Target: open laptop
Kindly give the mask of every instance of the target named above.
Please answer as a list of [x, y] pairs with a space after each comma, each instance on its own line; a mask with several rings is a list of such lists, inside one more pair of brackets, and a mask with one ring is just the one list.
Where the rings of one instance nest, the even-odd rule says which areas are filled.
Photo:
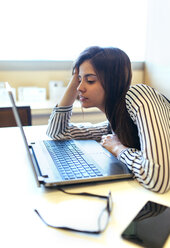
[[104, 148], [97, 142], [93, 140], [63, 140], [59, 141], [51, 140], [37, 141], [33, 143], [29, 146], [25, 135], [12, 93], [8, 84], [6, 86], [12, 106], [13, 111], [17, 124], [20, 129], [24, 142], [25, 147], [27, 151], [30, 164], [32, 166], [35, 177], [38, 185], [43, 185], [46, 187], [51, 187], [61, 185], [78, 184], [82, 183], [91, 182], [111, 180], [128, 178], [132, 178], [132, 173], [128, 170], [127, 166], [118, 160], [109, 152]]

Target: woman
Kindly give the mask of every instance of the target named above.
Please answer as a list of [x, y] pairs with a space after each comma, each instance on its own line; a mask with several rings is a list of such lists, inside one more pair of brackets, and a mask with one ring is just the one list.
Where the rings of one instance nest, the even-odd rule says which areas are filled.
[[[49, 120], [47, 134], [54, 139], [90, 139], [101, 140], [101, 144], [120, 160], [125, 163], [132, 172], [137, 180], [145, 187], [153, 191], [163, 193], [170, 189], [170, 134], [169, 130], [170, 108], [170, 102], [162, 95], [151, 87], [144, 85], [137, 85], [130, 87], [132, 74], [130, 61], [127, 55], [121, 50], [117, 48], [110, 48], [90, 47], [81, 53], [74, 65], [73, 69], [74, 73], [65, 93], [61, 101], [54, 109]], [[96, 107], [105, 113], [108, 121], [103, 123], [87, 125], [75, 124], [69, 122], [72, 112], [72, 105], [78, 96], [83, 108]]]

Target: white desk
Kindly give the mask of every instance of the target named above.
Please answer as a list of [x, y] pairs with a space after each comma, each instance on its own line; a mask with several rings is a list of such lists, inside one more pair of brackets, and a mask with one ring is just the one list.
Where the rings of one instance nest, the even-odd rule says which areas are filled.
[[[33, 209], [37, 204], [56, 205], [70, 199], [70, 196], [64, 194], [55, 189], [46, 191], [43, 187], [38, 189], [34, 180], [33, 174], [28, 162], [27, 157], [18, 128], [0, 128], [0, 166], [1, 170], [0, 187], [1, 192], [0, 195], [1, 204], [0, 211], [0, 222], [1, 230], [0, 247], [44, 247], [70, 247], [78, 248], [113, 247], [117, 248], [130, 247], [139, 247], [121, 239], [121, 234], [131, 220], [148, 200], [152, 200], [170, 206], [170, 192], [162, 195], [154, 193], [145, 189], [134, 180], [109, 182], [79, 186], [72, 186], [65, 188], [75, 192], [85, 191], [93, 193], [103, 194], [107, 195], [109, 190], [111, 190], [113, 199], [113, 210], [109, 225], [105, 232], [99, 235], [88, 235], [52, 229], [43, 224], [34, 212]], [[47, 138], [45, 134], [46, 126], [35, 126], [31, 127], [25, 127], [25, 129], [29, 142], [34, 140]], [[170, 247], [170, 236], [166, 243], [165, 248]]]

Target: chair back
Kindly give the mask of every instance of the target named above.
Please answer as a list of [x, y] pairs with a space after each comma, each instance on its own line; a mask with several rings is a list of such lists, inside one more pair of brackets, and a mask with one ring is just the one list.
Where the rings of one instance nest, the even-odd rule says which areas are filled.
[[[17, 126], [12, 109], [12, 107], [1, 107], [0, 110], [0, 127], [10, 127]], [[21, 121], [22, 125], [25, 126], [30, 126], [32, 125], [32, 121], [31, 112], [30, 106], [18, 106], [17, 108]]]

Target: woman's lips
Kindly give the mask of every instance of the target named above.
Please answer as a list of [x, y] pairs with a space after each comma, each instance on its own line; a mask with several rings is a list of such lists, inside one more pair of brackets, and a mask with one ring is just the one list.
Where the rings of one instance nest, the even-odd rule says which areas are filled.
[[79, 98], [80, 101], [83, 102], [87, 100], [88, 98], [85, 97], [80, 95]]

